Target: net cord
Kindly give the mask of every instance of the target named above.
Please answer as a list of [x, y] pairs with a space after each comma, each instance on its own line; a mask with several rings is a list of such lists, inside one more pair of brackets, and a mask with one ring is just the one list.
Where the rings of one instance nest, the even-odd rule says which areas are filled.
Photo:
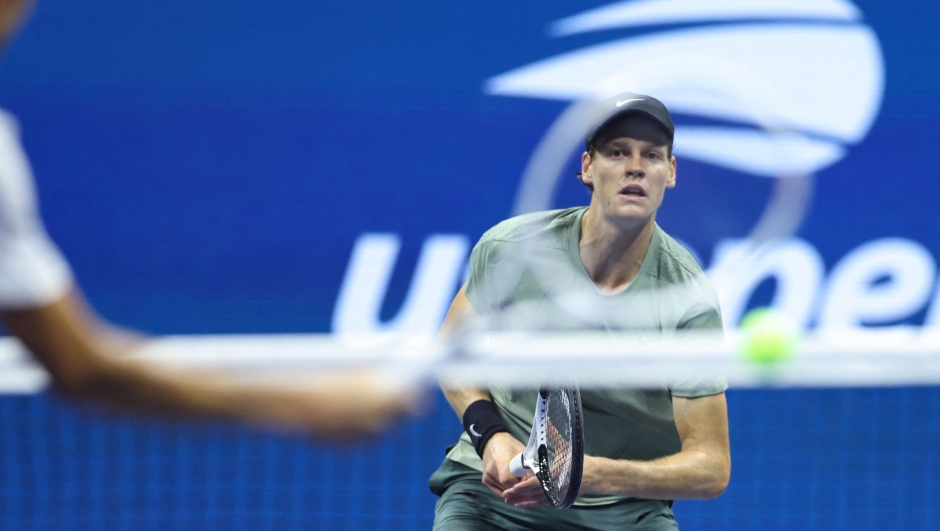
[[[388, 345], [364, 347], [350, 346], [327, 334], [167, 336], [150, 341], [131, 357], [187, 370], [220, 370], [245, 373], [262, 380], [286, 372], [301, 377], [306, 373], [353, 366], [380, 367], [403, 376], [420, 372], [429, 380], [439, 379], [450, 384], [480, 385], [499, 384], [540, 386], [568, 376], [576, 377], [582, 386], [661, 386], [663, 378], [683, 372], [709, 371], [722, 373], [731, 387], [878, 387], [940, 385], [940, 327], [888, 327], [863, 329], [816, 331], [802, 337], [799, 348], [787, 360], [772, 364], [749, 363], [742, 355], [738, 336], [690, 333], [654, 339], [623, 333], [580, 332], [571, 334], [495, 333], [465, 339], [458, 350], [444, 346]], [[0, 394], [29, 394], [41, 391], [48, 383], [48, 376], [15, 338], [0, 338]]]

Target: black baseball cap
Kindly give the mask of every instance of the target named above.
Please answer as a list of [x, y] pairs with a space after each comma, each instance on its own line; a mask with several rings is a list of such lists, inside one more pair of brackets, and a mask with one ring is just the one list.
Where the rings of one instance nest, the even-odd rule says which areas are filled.
[[674, 138], [675, 129], [672, 119], [668, 110], [662, 102], [650, 96], [629, 92], [625, 92], [599, 101], [592, 108], [586, 125], [585, 140], [585, 148], [589, 149], [598, 134], [605, 126], [629, 113], [640, 113], [648, 116], [663, 127], [668, 134], [671, 143]]

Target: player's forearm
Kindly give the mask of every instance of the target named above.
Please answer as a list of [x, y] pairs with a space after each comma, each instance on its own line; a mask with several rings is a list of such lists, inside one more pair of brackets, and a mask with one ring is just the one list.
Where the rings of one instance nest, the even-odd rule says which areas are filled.
[[105, 378], [105, 386], [112, 386], [108, 392], [98, 395], [103, 401], [128, 408], [199, 418], [226, 419], [284, 431], [303, 433], [319, 439], [346, 440], [356, 437], [375, 435], [401, 416], [416, 413], [420, 398], [414, 389], [403, 388], [387, 381], [388, 375], [370, 369], [352, 369], [305, 375], [299, 379], [251, 383], [232, 379], [226, 375], [172, 372], [156, 367], [127, 365], [118, 372]]
[[121, 409], [194, 418], [215, 418], [247, 421], [257, 423], [262, 423], [264, 411], [272, 419], [283, 416], [278, 414], [279, 409], [263, 396], [254, 396], [222, 380], [199, 375], [167, 370], [116, 358], [103, 358], [84, 381], [65, 390], [77, 397]]
[[696, 449], [685, 449], [674, 455], [651, 461], [631, 461], [585, 456], [583, 481], [581, 492], [587, 494], [619, 495], [647, 499], [707, 499], [719, 496], [726, 488], [730, 475], [730, 459], [719, 450]]
[[[465, 293], [465, 287], [461, 287], [451, 304], [447, 315], [436, 340], [443, 342], [447, 340], [460, 325], [464, 321], [476, 315]], [[473, 388], [457, 388], [442, 386], [444, 394], [457, 416], [462, 419], [467, 408], [473, 403], [479, 400], [491, 400], [488, 390]]]
[[445, 396], [451, 406], [459, 418], [462, 419], [467, 408], [473, 403], [479, 400], [490, 400], [491, 397], [488, 391], [475, 388], [450, 388], [444, 387], [442, 389]]
[[77, 292], [41, 308], [0, 312], [0, 316], [10, 331], [21, 339], [51, 374], [56, 387], [75, 397], [117, 408], [197, 418], [227, 419], [307, 433], [317, 438], [340, 439], [376, 433], [398, 416], [415, 412], [417, 400], [415, 393], [384, 384], [381, 376], [369, 371], [353, 370], [304, 379], [304, 388], [285, 389], [248, 385], [224, 376], [177, 371], [129, 359], [125, 356], [140, 339], [115, 329], [96, 318], [92, 310], [86, 307]]
[[200, 417], [207, 416], [230, 418], [261, 417], [258, 406], [264, 401], [237, 391], [226, 383], [195, 375], [165, 371], [123, 359], [123, 355], [134, 346], [133, 334], [121, 332], [99, 320], [76, 292], [42, 308], [3, 312], [2, 317], [8, 329], [18, 337], [50, 373], [57, 388], [73, 396], [122, 408]]
[[[128, 410], [198, 419], [218, 419], [242, 422], [289, 431], [305, 432], [310, 434], [335, 436], [336, 426], [342, 422], [334, 417], [340, 409], [329, 387], [301, 392], [294, 390], [255, 387], [234, 381], [224, 376], [181, 372], [125, 360], [109, 360], [107, 367], [99, 371], [83, 392], [83, 397], [94, 401]], [[369, 389], [359, 389], [363, 393], [369, 393]], [[372, 411], [364, 411], [362, 415], [369, 415]]]

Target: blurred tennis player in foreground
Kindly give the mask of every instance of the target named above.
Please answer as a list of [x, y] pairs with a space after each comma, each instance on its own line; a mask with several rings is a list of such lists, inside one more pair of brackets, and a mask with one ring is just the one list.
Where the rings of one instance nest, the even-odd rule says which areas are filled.
[[[497, 316], [502, 328], [555, 330], [649, 330], [651, 335], [686, 329], [722, 329], [717, 298], [696, 261], [654, 221], [666, 190], [676, 184], [676, 161], [672, 154], [674, 127], [668, 111], [657, 99], [628, 92], [596, 103], [588, 121], [580, 178], [591, 191], [590, 206], [529, 214], [504, 221], [485, 233], [472, 252], [469, 279], [454, 301], [443, 328], [444, 334], [471, 316]], [[444, 389], [447, 397], [466, 430], [430, 481], [431, 490], [441, 497], [436, 506], [435, 530], [527, 530], [532, 529], [677, 530], [671, 507], [674, 499], [716, 497], [724, 491], [731, 475], [724, 379], [698, 374], [657, 390], [582, 389], [585, 453], [580, 497], [572, 509], [560, 510], [550, 507], [538, 479], [531, 473], [521, 480], [510, 474], [509, 461], [525, 448], [531, 427], [537, 391], [513, 389]], [[513, 316], [513, 305], [538, 309], [531, 315]], [[579, 305], [590, 309], [588, 316], [572, 310]]]
[[[175, 372], [122, 358], [146, 339], [113, 327], [96, 316], [85, 303], [74, 281], [67, 262], [47, 235], [40, 217], [29, 163], [19, 141], [17, 123], [12, 116], [0, 110], [0, 318], [10, 333], [16, 335], [48, 370], [56, 387], [73, 397], [122, 408], [193, 417], [228, 419], [310, 434], [316, 438], [341, 439], [377, 433], [397, 417], [415, 411], [416, 393], [396, 390], [382, 383], [379, 375], [368, 372], [347, 372], [317, 379], [308, 391], [282, 391], [237, 383], [222, 377]], [[0, 0], [0, 40], [5, 44], [30, 7], [30, 0]]]

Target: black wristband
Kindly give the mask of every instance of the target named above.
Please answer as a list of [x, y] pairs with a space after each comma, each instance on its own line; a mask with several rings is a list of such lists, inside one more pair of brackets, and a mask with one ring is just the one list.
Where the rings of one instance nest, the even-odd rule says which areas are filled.
[[499, 414], [498, 410], [493, 402], [489, 400], [482, 399], [472, 403], [465, 411], [462, 419], [465, 430], [469, 435], [477, 454], [482, 458], [486, 444], [493, 435], [500, 432], [509, 432], [509, 429]]

